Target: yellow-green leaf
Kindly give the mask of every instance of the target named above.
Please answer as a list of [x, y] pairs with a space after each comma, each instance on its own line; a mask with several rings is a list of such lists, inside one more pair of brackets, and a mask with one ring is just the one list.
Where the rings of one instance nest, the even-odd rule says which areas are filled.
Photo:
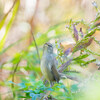
[[[20, 2], [20, 0], [17, 0], [13, 8], [12, 15], [6, 27], [5, 33], [1, 41], [0, 42], [0, 51], [1, 51], [3, 47], [8, 33], [15, 18], [16, 14], [17, 13]], [[1, 28], [4, 22], [3, 20], [2, 23]]]

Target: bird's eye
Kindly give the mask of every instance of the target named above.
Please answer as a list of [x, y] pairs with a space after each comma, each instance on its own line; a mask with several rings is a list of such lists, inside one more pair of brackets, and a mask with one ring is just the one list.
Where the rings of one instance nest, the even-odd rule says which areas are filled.
[[52, 45], [49, 45], [47, 46], [52, 47]]

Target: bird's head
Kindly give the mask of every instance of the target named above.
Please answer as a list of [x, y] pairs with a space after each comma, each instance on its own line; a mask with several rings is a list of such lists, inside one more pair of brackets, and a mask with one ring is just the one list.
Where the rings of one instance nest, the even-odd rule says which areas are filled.
[[45, 43], [43, 47], [43, 51], [47, 53], [53, 53], [53, 45], [51, 43], [47, 42], [48, 43]]

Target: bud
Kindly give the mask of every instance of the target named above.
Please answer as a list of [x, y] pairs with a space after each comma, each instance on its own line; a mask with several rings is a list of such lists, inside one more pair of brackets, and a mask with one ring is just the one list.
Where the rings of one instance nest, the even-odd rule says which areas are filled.
[[79, 39], [78, 32], [74, 24], [73, 25], [74, 32], [74, 36], [76, 43]]

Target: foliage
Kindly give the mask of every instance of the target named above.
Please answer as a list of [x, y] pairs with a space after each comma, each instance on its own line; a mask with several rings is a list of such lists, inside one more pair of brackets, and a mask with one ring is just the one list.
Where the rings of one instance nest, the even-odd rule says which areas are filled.
[[[5, 42], [6, 38], [7, 35], [9, 31], [14, 20], [19, 6], [20, 1], [18, 0], [17, 0], [13, 8], [12, 15], [7, 25], [6, 24], [6, 29], [3, 37], [1, 41], [0, 42], [0, 51], [1, 51]], [[0, 23], [0, 30], [2, 28], [6, 19], [8, 14], [7, 15], [6, 14]]]
[[[4, 85], [8, 86], [13, 94], [13, 98], [16, 100], [23, 98], [26, 100], [28, 99], [37, 100], [43, 100], [46, 96], [50, 99], [60, 100], [64, 99], [65, 100], [90, 100], [88, 99], [94, 100], [94, 99], [90, 97], [91, 94], [97, 92], [100, 92], [100, 90], [95, 87], [96, 84], [99, 88], [100, 86], [98, 83], [100, 83], [99, 75], [98, 71], [95, 76], [94, 74], [92, 78], [90, 77], [86, 80], [82, 82], [70, 84], [69, 80], [67, 80], [66, 85], [61, 81], [59, 83], [55, 83], [53, 87], [51, 87], [46, 83], [44, 83], [48, 86], [44, 86], [43, 79], [41, 80], [40, 76], [41, 76], [39, 61], [36, 50], [35, 49], [33, 50], [35, 47], [34, 41], [27, 49], [20, 52], [21, 53], [16, 53], [16, 54], [12, 59], [5, 63], [10, 63], [14, 66], [10, 67], [8, 65], [8, 67], [4, 65], [0, 66], [0, 68], [12, 71], [12, 73], [4, 83]], [[100, 43], [94, 36], [95, 32], [100, 29], [100, 27], [96, 25], [95, 26], [95, 22], [99, 20], [100, 16], [100, 12], [97, 12], [97, 15], [95, 19], [91, 22], [87, 24], [84, 20], [80, 20], [76, 21], [72, 20], [67, 21], [67, 27], [66, 27], [73, 36], [75, 40], [75, 44], [72, 51], [71, 52], [71, 48], [69, 48], [64, 52], [60, 45], [60, 41], [55, 40], [55, 47], [57, 50], [57, 52], [55, 56], [58, 62], [58, 70], [63, 73], [73, 69], [70, 65], [80, 65], [80, 67], [88, 67], [88, 64], [93, 63], [97, 64], [97, 58], [94, 56], [100, 56], [100, 54], [96, 53], [92, 50], [88, 49], [91, 45], [93, 41], [100, 45]], [[62, 22], [49, 28], [47, 32], [36, 37], [36, 41], [39, 51], [41, 57], [42, 53], [42, 49], [41, 45], [42, 45], [46, 42], [52, 39], [61, 39], [65, 33], [61, 27], [63, 27], [66, 25], [66, 21]], [[3, 47], [6, 37], [7, 34], [11, 26], [17, 11], [19, 4], [19, 0], [17, 0], [17, 1], [13, 9], [13, 13], [11, 18], [6, 27], [6, 31], [4, 36], [2, 40], [0, 42], [0, 55], [2, 55], [11, 47], [21, 42], [24, 39], [19, 40], [15, 43], [11, 45], [4, 49]], [[79, 24], [83, 24], [81, 25], [85, 26], [86, 33], [83, 33], [82, 29], [81, 27], [79, 32], [77, 28], [75, 27]], [[72, 74], [68, 74], [70, 75], [81, 78], [82, 78], [83, 81], [85, 79], [78, 73], [75, 74], [70, 72]], [[0, 29], [3, 27], [6, 17], [4, 17], [0, 24]], [[53, 31], [54, 30], [56, 35], [54, 36], [48, 37], [49, 32]], [[26, 65], [24, 66], [20, 66], [20, 64], [18, 64], [22, 61], [26, 61]], [[13, 77], [18, 77], [18, 75], [21, 81], [20, 83]], [[100, 97], [97, 93], [96, 98], [95, 100], [99, 100], [100, 98]], [[73, 55], [78, 52], [80, 52], [80, 54], [76, 57]], [[92, 89], [95, 89], [95, 92], [94, 91], [92, 92], [91, 87], [93, 87]], [[23, 73], [26, 72], [26, 74], [25, 75], [21, 74], [21, 73]], [[86, 92], [87, 90], [88, 88], [90, 93]], [[90, 86], [89, 86], [92, 82], [94, 83]], [[27, 74], [29, 71], [30, 73], [31, 74]], [[96, 8], [97, 10], [97, 6], [95, 6]], [[19, 72], [20, 74], [16, 74]]]

